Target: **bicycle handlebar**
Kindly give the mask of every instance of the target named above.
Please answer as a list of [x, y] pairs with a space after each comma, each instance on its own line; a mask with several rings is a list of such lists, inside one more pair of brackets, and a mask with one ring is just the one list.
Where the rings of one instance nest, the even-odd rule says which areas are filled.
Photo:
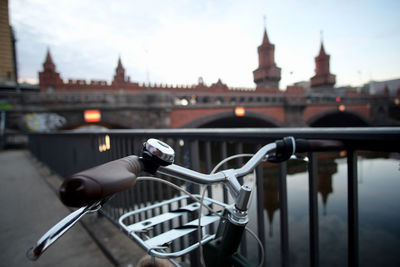
[[[91, 204], [121, 191], [128, 189], [134, 185], [136, 180], [136, 176], [142, 171], [157, 170], [157, 172], [172, 177], [200, 184], [206, 184], [225, 183], [232, 193], [235, 198], [240, 190], [240, 185], [234, 177], [241, 177], [253, 171], [256, 166], [269, 155], [267, 160], [273, 162], [280, 162], [288, 160], [295, 152], [308, 152], [317, 151], [338, 150], [343, 148], [343, 143], [339, 141], [327, 140], [310, 140], [298, 139], [296, 140], [292, 137], [286, 137], [281, 140], [266, 145], [259, 150], [245, 165], [238, 169], [228, 170], [223, 171], [213, 174], [203, 174], [174, 164], [163, 166], [153, 163], [159, 159], [151, 159], [148, 152], [144, 158], [139, 158], [136, 156], [130, 156], [106, 163], [90, 169], [80, 172], [65, 180], [60, 189], [60, 198], [65, 205], [75, 207], [80, 207]], [[162, 143], [164, 147], [167, 144]], [[273, 155], [269, 154], [274, 151]]]

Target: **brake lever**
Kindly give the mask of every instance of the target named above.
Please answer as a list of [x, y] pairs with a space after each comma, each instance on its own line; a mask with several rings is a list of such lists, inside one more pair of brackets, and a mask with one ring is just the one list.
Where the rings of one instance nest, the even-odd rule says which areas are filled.
[[309, 158], [306, 156], [302, 156], [294, 154], [295, 155], [293, 155], [289, 158], [292, 160], [298, 160], [303, 161], [308, 163], [309, 162]]
[[59, 238], [86, 214], [98, 211], [101, 208], [105, 201], [100, 201], [88, 206], [83, 207], [73, 212], [60, 221], [55, 225], [48, 231], [37, 241], [35, 246], [29, 249], [26, 254], [29, 259], [33, 261], [37, 260], [49, 246], [53, 243]]

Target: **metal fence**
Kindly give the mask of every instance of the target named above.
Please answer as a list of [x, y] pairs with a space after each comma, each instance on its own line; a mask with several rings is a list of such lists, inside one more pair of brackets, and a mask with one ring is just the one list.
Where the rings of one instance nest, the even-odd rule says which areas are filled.
[[[105, 132], [78, 133], [72, 132], [33, 134], [29, 136], [29, 148], [32, 153], [55, 172], [63, 177], [67, 177], [75, 172], [132, 154], [140, 155], [143, 142], [149, 138], [158, 138], [171, 145], [175, 150], [177, 164], [202, 172], [209, 173], [215, 164], [229, 155], [254, 152], [263, 145], [285, 136], [293, 136], [297, 138], [314, 139], [329, 139], [340, 140], [345, 143], [348, 169], [348, 266], [358, 266], [358, 195], [357, 172], [357, 154], [359, 150], [400, 152], [400, 128], [283, 128], [275, 129], [191, 129], [157, 130], [116, 130]], [[103, 213], [115, 223], [122, 214], [128, 211], [172, 197], [175, 193], [169, 188], [165, 188], [159, 184], [150, 182], [139, 184], [130, 190], [120, 193], [107, 205], [103, 209]], [[309, 228], [310, 262], [311, 266], [319, 266], [319, 236], [318, 215], [317, 176], [318, 160], [317, 153], [309, 153], [308, 175]], [[289, 240], [288, 221], [287, 186], [286, 182], [287, 170], [286, 162], [278, 165], [279, 189], [281, 266], [289, 266]], [[263, 214], [264, 183], [265, 166], [257, 167], [256, 193], [257, 205], [256, 228], [259, 236], [265, 247], [265, 220]], [[238, 159], [227, 164], [223, 167], [240, 167], [245, 159]], [[199, 186], [192, 184], [185, 184], [192, 192], [199, 193]], [[246, 240], [243, 240], [241, 250], [242, 254], [247, 254]], [[228, 193], [224, 188], [221, 193], [224, 202], [228, 199]], [[210, 189], [209, 194], [213, 193]]]

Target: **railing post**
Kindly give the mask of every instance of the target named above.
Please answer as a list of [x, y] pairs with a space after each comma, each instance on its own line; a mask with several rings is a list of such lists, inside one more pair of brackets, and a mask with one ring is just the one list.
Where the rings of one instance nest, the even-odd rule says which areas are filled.
[[[190, 165], [188, 167], [194, 170], [198, 171], [199, 169], [199, 153], [198, 140], [190, 140], [190, 141], [186, 147], [185, 145], [185, 166], [186, 164]], [[199, 264], [199, 260], [200, 254], [199, 256], [198, 250], [195, 250], [190, 253], [190, 262], [191, 266], [195, 267], [200, 266]], [[192, 183], [187, 183], [187, 190], [192, 193], [197, 195], [200, 191], [200, 186]], [[194, 233], [189, 236], [189, 242], [193, 243], [196, 242], [198, 237], [197, 234]], [[190, 220], [192, 220], [196, 217], [191, 215], [190, 217], [189, 215]]]
[[316, 153], [309, 153], [308, 157], [309, 157], [308, 169], [309, 179], [309, 209], [310, 219], [309, 223], [310, 239], [310, 266], [314, 267], [315, 266], [319, 266], [319, 234], [318, 211], [318, 178], [317, 173], [318, 170], [317, 157]]
[[266, 250], [265, 229], [264, 212], [264, 208], [263, 177], [263, 172], [262, 167], [261, 165], [256, 168], [256, 182], [257, 192], [256, 190], [257, 196], [257, 233], [260, 240], [263, 245], [264, 261], [264, 265], [262, 266], [266, 266], [266, 257], [267, 259]]
[[6, 146], [5, 133], [6, 117], [6, 113], [5, 111], [1, 111], [0, 124], [0, 150], [4, 148]]
[[[204, 143], [205, 151], [205, 168], [207, 173], [211, 173], [212, 169], [213, 169], [212, 164], [212, 158], [211, 147], [211, 143], [212, 142], [208, 141]], [[207, 189], [208, 196], [211, 197], [212, 197], [212, 189], [210, 185]]]
[[[246, 231], [244, 231], [240, 247], [240, 253], [245, 256], [247, 256], [247, 244]], [[235, 143], [234, 152], [236, 154], [242, 154], [243, 152], [243, 143]], [[242, 166], [243, 164], [243, 159], [244, 158], [240, 157], [236, 159], [235, 163], [235, 167], [238, 168]], [[238, 179], [241, 184], [243, 184], [243, 178], [240, 178]]]
[[[221, 142], [220, 147], [221, 156], [221, 160], [225, 160], [223, 159], [227, 158], [227, 143], [225, 142]], [[228, 201], [228, 191], [224, 185], [223, 190], [223, 202], [227, 203]], [[227, 168], [227, 164], [223, 164], [222, 169], [226, 169]]]
[[[207, 173], [211, 173], [212, 169], [213, 169], [212, 164], [212, 154], [211, 143], [210, 141], [206, 141], [205, 143], [204, 141], [205, 159], [204, 157], [205, 163], [206, 174]], [[208, 197], [212, 198], [213, 197], [212, 188], [211, 186], [208, 186], [207, 191]], [[214, 233], [215, 231], [214, 223], [213, 225], [212, 223], [209, 227], [211, 233]], [[213, 205], [210, 206], [213, 207]]]
[[288, 163], [284, 162], [279, 164], [279, 186], [280, 208], [280, 224], [281, 230], [280, 228], [281, 246], [281, 266], [285, 267], [289, 266], [289, 243], [288, 238], [289, 240], [288, 234], [289, 236], [288, 229], [288, 214], [287, 191], [287, 183], [286, 179], [287, 171], [287, 164]]
[[358, 241], [358, 191], [357, 168], [357, 156], [355, 150], [348, 150], [347, 153], [348, 177], [348, 266], [358, 266], [358, 254], [359, 250]]

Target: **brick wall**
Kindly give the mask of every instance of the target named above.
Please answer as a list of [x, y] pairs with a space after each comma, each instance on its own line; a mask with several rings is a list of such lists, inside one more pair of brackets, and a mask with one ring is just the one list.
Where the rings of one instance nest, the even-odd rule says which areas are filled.
[[[179, 109], [175, 109], [171, 111], [171, 128], [178, 128], [183, 127], [191, 122], [195, 121], [195, 120], [209, 116], [213, 116], [217, 114], [231, 112], [234, 117], [234, 107], [227, 107], [225, 108], [197, 108]], [[286, 122], [285, 121], [285, 113], [283, 107], [276, 106], [274, 107], [251, 107], [245, 108], [246, 112], [256, 113], [265, 115], [265, 119], [271, 118], [282, 123]]]
[[[340, 105], [314, 105], [310, 106], [307, 106], [304, 111], [303, 116], [303, 121], [307, 121], [317, 114], [319, 114], [332, 111], [337, 111], [339, 106]], [[356, 113], [360, 114], [365, 117], [363, 118], [370, 119], [370, 108], [368, 104], [360, 104], [346, 105], [344, 104], [346, 112], [347, 111], [352, 111]]]

